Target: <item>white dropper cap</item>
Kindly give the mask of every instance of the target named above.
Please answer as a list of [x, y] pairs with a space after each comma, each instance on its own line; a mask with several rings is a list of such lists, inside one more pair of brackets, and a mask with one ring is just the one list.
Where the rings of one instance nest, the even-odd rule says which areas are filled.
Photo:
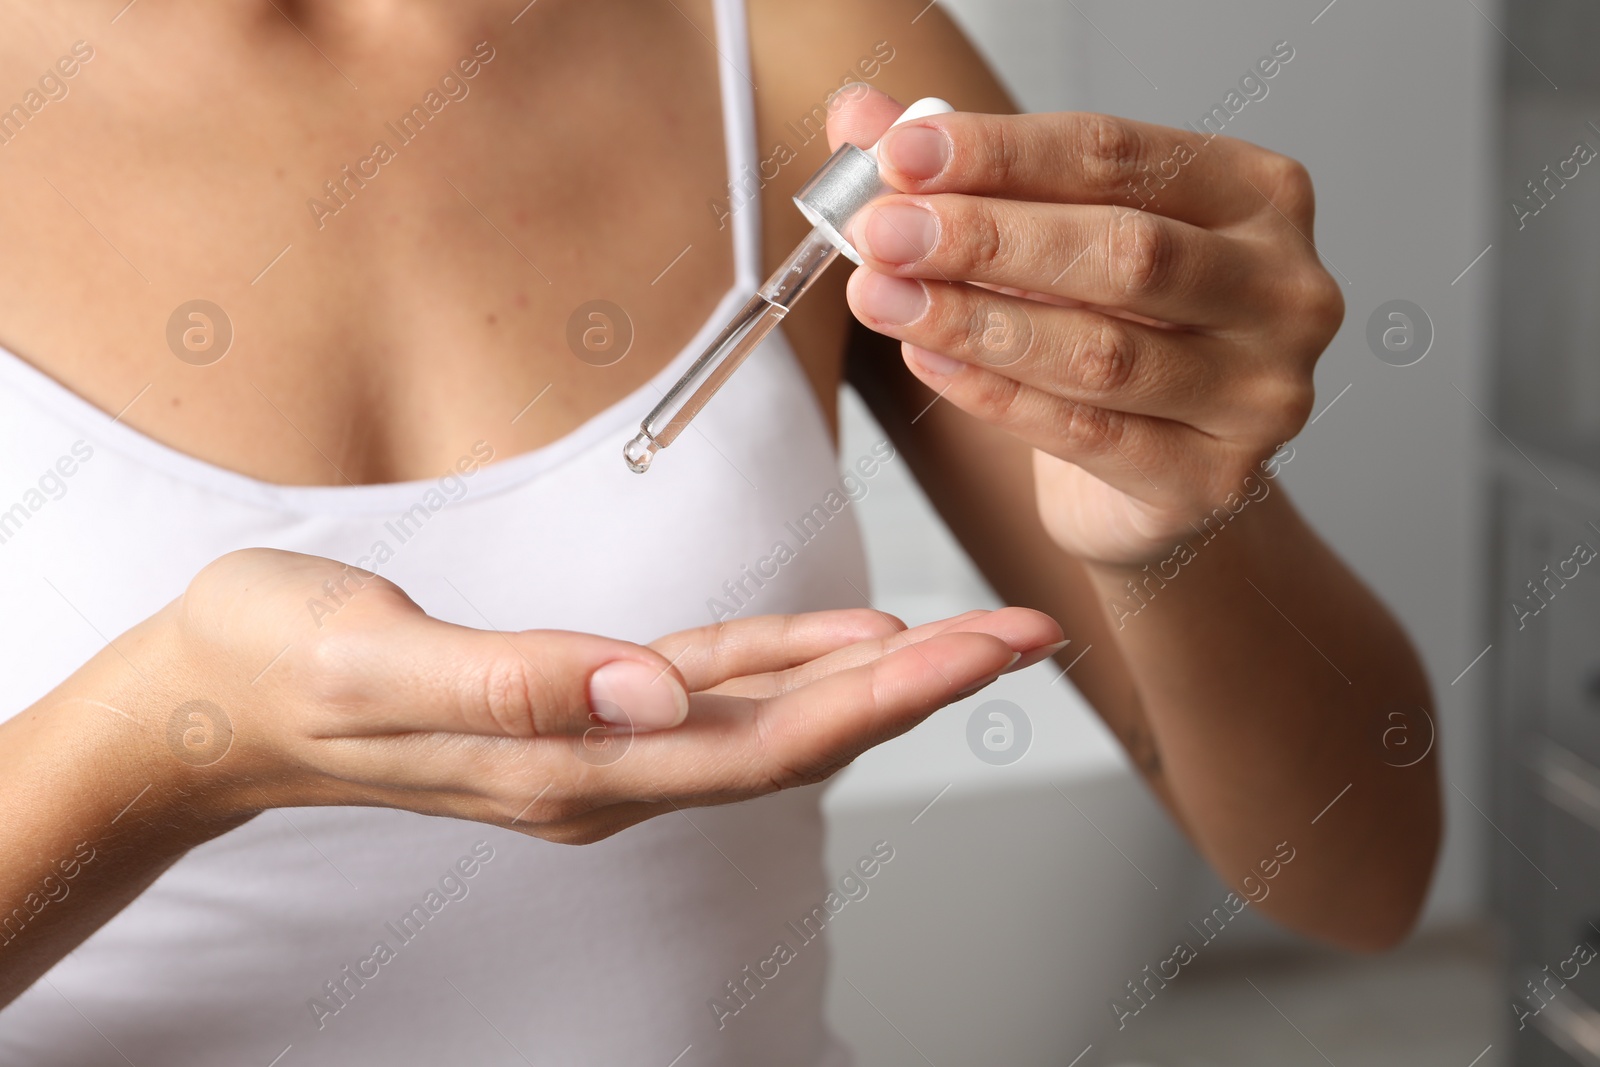
[[[943, 99], [935, 97], [925, 97], [913, 103], [891, 124], [891, 129], [908, 122], [935, 115], [953, 113], [955, 108]], [[878, 144], [875, 144], [867, 150], [875, 161], [878, 157]]]

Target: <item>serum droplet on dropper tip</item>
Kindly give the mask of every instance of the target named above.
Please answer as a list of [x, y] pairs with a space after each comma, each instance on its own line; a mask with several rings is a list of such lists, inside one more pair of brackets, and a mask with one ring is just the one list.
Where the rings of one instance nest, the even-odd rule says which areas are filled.
[[659, 446], [645, 434], [641, 432], [628, 442], [623, 449], [623, 455], [630, 470], [637, 474], [644, 474], [649, 468], [653, 457]]

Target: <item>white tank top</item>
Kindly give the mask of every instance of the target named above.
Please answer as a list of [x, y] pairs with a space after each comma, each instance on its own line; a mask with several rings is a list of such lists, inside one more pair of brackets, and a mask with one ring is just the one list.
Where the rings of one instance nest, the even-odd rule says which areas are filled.
[[[372, 808], [274, 810], [193, 851], [0, 1014], [0, 1064], [39, 1067], [406, 1064], [838, 1067], [850, 1059], [822, 1022], [826, 944], [797, 938], [791, 929], [829, 895], [816, 787], [751, 802], [660, 817], [588, 847], [561, 846], [477, 824]], [[495, 432], [460, 447], [471, 475], [411, 483], [342, 487], [283, 487], [256, 481], [172, 450], [114, 420], [8, 352], [0, 354], [0, 646], [14, 652], [0, 676], [0, 714], [13, 715], [45, 694], [116, 635], [171, 601], [206, 562], [242, 546], [269, 546], [373, 565], [436, 617], [480, 628], [564, 628], [641, 641], [713, 620], [712, 599], [730, 604], [727, 582], [741, 588], [742, 615], [860, 605], [867, 578], [853, 513], [817, 507], [843, 494], [830, 434], [788, 343], [775, 332], [677, 444], [643, 478], [625, 469], [620, 450], [645, 412], [759, 284], [758, 205], [749, 201], [731, 217], [737, 280], [692, 342], [647, 384], [548, 447], [482, 464]], [[744, 10], [738, 0], [715, 0], [730, 175], [753, 174], [756, 158]], [[775, 979], [756, 986], [745, 970], [771, 959], [780, 940], [795, 951]], [[782, 541], [794, 555], [758, 589], [746, 575]]]

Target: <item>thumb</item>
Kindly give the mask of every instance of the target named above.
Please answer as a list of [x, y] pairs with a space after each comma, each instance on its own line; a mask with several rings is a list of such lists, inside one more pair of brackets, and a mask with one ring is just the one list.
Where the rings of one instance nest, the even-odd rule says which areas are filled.
[[829, 99], [827, 127], [830, 151], [835, 151], [845, 143], [851, 143], [864, 149], [873, 145], [899, 116], [906, 110], [906, 106], [887, 94], [864, 83], [856, 82], [843, 86]]
[[420, 616], [384, 641], [376, 663], [366, 662], [361, 673], [376, 682], [379, 692], [361, 701], [381, 728], [370, 732], [426, 730], [517, 737], [581, 735], [599, 725], [623, 731], [641, 732], [675, 727], [686, 718], [689, 702], [683, 678], [666, 658], [649, 648], [600, 636], [562, 631], [503, 632], [478, 630]]

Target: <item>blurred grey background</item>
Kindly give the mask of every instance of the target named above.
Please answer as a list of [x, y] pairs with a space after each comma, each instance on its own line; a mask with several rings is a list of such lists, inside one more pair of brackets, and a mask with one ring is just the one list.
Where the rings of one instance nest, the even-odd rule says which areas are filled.
[[[1317, 243], [1347, 297], [1346, 324], [1319, 364], [1317, 415], [1298, 438], [1282, 482], [1325, 536], [1405, 622], [1426, 661], [1436, 693], [1448, 806], [1447, 844], [1421, 932], [1394, 956], [1363, 960], [1312, 951], [1249, 917], [1205, 949], [1208, 957], [1119, 1032], [1109, 1001], [1173, 946], [1172, 932], [1209, 911], [1225, 894], [1148, 799], [1104, 730], [1050, 664], [1006, 680], [858, 761], [828, 793], [832, 864], [841, 871], [874, 840], [890, 840], [898, 856], [869, 899], [837, 920], [831, 1011], [865, 1064], [1423, 1064], [1511, 1064], [1501, 941], [1486, 923], [1493, 813], [1488, 716], [1498, 667], [1489, 612], [1491, 417], [1490, 362], [1504, 199], [1497, 156], [1502, 54], [1518, 32], [1518, 13], [1486, 0], [1211, 0], [953, 0], [943, 5], [968, 31], [1029, 111], [1096, 110], [1174, 126], [1197, 122], [1279, 41], [1295, 56], [1225, 131], [1302, 160], [1317, 181]], [[862, 502], [878, 605], [913, 621], [995, 600], [950, 539], [926, 536], [938, 520], [893, 463]], [[1368, 317], [1396, 298], [1421, 306], [1435, 332], [1425, 359], [1401, 368], [1377, 358], [1367, 342]], [[1026, 757], [1005, 767], [980, 762], [966, 743], [974, 707], [1006, 699], [1025, 713], [1033, 733]], [[842, 451], [848, 462], [881, 437], [857, 403], [848, 405]]]

